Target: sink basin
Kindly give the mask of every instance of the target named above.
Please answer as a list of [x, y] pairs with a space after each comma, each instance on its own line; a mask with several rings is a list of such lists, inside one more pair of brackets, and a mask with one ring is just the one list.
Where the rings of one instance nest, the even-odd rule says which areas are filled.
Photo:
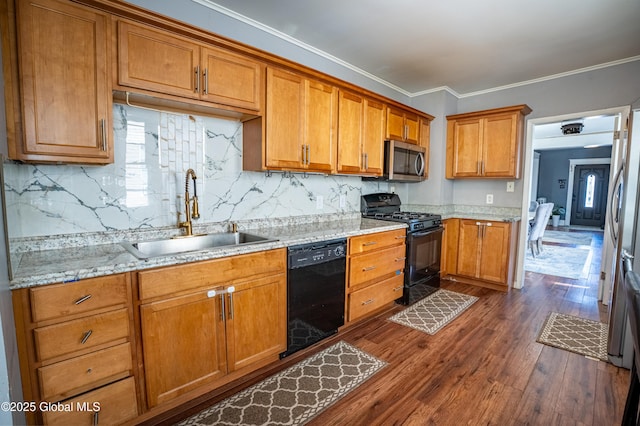
[[275, 240], [260, 236], [241, 232], [224, 233], [197, 235], [189, 237], [178, 237], [132, 243], [125, 241], [120, 243], [122, 246], [139, 259], [147, 259], [153, 257], [196, 251], [228, 246], [234, 246], [275, 241]]

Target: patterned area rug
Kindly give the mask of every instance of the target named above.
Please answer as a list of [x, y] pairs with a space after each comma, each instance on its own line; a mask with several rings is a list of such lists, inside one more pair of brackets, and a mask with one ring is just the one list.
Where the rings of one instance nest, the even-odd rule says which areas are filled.
[[302, 361], [273, 376], [222, 401], [183, 421], [178, 425], [300, 425], [305, 423], [365, 381], [387, 364], [351, 345], [341, 341], [309, 358]]
[[543, 242], [548, 242], [569, 244], [590, 246], [592, 241], [592, 236], [588, 234], [577, 232], [567, 232], [550, 230], [546, 230], [543, 236]]
[[524, 265], [524, 269], [528, 271], [544, 274], [575, 279], [586, 278], [589, 272], [591, 257], [591, 249], [555, 246], [549, 245], [543, 245], [543, 251], [534, 258], [531, 253], [531, 249], [527, 248]]
[[545, 321], [537, 341], [544, 344], [576, 353], [604, 361], [608, 361], [607, 350], [608, 326], [606, 324], [595, 321], [552, 312]]
[[389, 318], [390, 321], [416, 329], [432, 335], [454, 319], [479, 299], [477, 297], [450, 291], [441, 289], [421, 301], [398, 313]]

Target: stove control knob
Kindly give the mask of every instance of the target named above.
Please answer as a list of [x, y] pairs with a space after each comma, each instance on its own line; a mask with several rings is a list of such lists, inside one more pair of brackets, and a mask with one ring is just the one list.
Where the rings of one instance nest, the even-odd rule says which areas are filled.
[[345, 247], [341, 245], [335, 248], [334, 251], [335, 256], [340, 257], [345, 255]]

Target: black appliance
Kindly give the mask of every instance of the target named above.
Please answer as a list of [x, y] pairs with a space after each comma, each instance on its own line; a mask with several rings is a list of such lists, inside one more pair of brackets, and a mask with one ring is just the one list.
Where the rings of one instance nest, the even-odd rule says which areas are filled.
[[440, 267], [443, 228], [440, 215], [428, 213], [408, 212], [401, 211], [401, 203], [398, 195], [391, 193], [378, 193], [361, 196], [361, 209], [363, 217], [381, 220], [399, 222], [408, 224], [406, 242], [407, 250], [405, 270], [403, 296], [396, 301], [406, 305], [410, 305], [432, 293], [439, 287]]
[[288, 319], [288, 334], [287, 350], [281, 354], [281, 358], [311, 345], [337, 332], [339, 327], [344, 325], [346, 253], [346, 238], [293, 246], [288, 248], [287, 307]]

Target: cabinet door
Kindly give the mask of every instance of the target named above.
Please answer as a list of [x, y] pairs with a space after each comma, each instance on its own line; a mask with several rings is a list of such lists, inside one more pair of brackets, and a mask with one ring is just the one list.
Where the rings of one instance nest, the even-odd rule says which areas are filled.
[[405, 142], [417, 144], [419, 143], [420, 131], [420, 126], [418, 116], [414, 114], [409, 113], [405, 113]]
[[24, 128], [23, 160], [59, 161], [85, 163], [113, 163], [111, 108], [112, 98], [110, 87], [107, 40], [109, 35], [108, 16], [99, 12], [67, 2], [52, 0], [19, 0], [18, 4], [18, 23], [19, 52]]
[[362, 124], [364, 103], [364, 99], [357, 95], [348, 92], [340, 91], [339, 99], [338, 150], [338, 173], [351, 173], [356, 174], [360, 173], [363, 164], [362, 149]]
[[480, 233], [481, 229], [478, 222], [474, 220], [460, 220], [458, 244], [457, 275], [477, 278], [479, 258], [479, 254], [481, 247], [481, 237]]
[[484, 176], [489, 177], [515, 177], [520, 155], [518, 147], [517, 128], [517, 114], [503, 114], [484, 119], [483, 126], [483, 160], [482, 171]]
[[443, 242], [441, 256], [441, 276], [445, 276], [451, 274], [455, 274], [457, 267], [457, 260], [459, 232], [459, 219], [452, 218], [450, 219], [443, 220], [443, 224], [444, 230], [442, 240]]
[[302, 169], [302, 158], [304, 148], [302, 119], [303, 115], [305, 86], [303, 78], [295, 74], [271, 68], [267, 68], [266, 124], [266, 168]]
[[420, 122], [419, 145], [425, 148], [424, 160], [425, 162], [424, 177], [428, 178], [429, 173], [430, 151], [430, 121], [422, 118], [418, 121]]
[[201, 99], [207, 101], [260, 111], [263, 94], [264, 66], [259, 63], [224, 50], [211, 47], [207, 47], [202, 50], [203, 61]]
[[452, 124], [453, 140], [452, 148], [453, 162], [453, 176], [460, 177], [478, 176], [481, 170], [482, 148], [481, 144], [482, 132], [482, 124], [480, 119], [457, 120]]
[[387, 126], [386, 137], [387, 139], [403, 141], [405, 136], [404, 119], [403, 113], [399, 110], [388, 106], [387, 111], [387, 119], [386, 128]]
[[280, 274], [235, 285], [235, 292], [226, 294], [227, 300], [226, 306], [227, 326], [227, 348], [229, 372], [253, 365], [252, 370], [262, 366], [259, 362], [270, 359], [277, 360], [280, 353], [287, 349], [287, 315], [286, 274]]
[[306, 162], [309, 170], [331, 173], [335, 171], [336, 157], [337, 131], [336, 127], [337, 119], [337, 91], [335, 87], [307, 80], [305, 84], [305, 132], [304, 141], [308, 148]]
[[146, 389], [148, 406], [152, 407], [226, 375], [227, 370], [226, 365], [224, 324], [221, 314], [221, 296], [208, 297], [207, 292], [194, 294], [141, 305], [140, 310]]
[[195, 99], [199, 99], [200, 46], [192, 41], [120, 20], [118, 39], [118, 82], [122, 85]]
[[481, 230], [482, 242], [482, 247], [479, 265], [479, 278], [489, 281], [505, 284], [507, 283], [507, 274], [510, 234], [510, 226], [508, 223], [494, 222], [483, 222], [484, 225]]
[[365, 157], [364, 166], [365, 172], [380, 176], [383, 172], [383, 163], [384, 159], [383, 154], [385, 131], [385, 120], [386, 108], [384, 104], [367, 99], [365, 99], [364, 106], [363, 141], [362, 146]]

